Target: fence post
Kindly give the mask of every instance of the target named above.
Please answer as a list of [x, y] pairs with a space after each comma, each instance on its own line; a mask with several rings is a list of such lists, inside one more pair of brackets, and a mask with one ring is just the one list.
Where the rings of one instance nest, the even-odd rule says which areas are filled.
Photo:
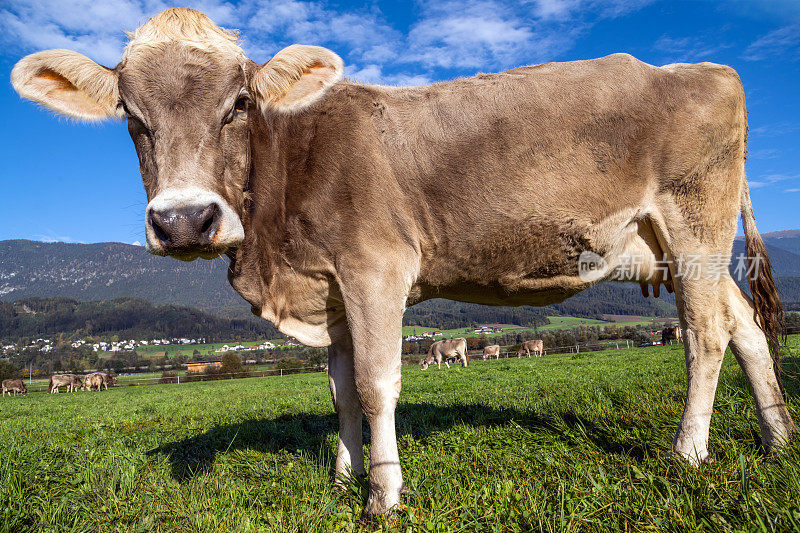
[[280, 375], [282, 378], [283, 373], [283, 369], [280, 369]]
[[576, 353], [579, 353], [579, 345], [576, 344]]
[[617, 341], [616, 345], [616, 349], [619, 349], [619, 344]]
[[180, 384], [180, 377], [181, 376], [177, 375], [177, 384]]

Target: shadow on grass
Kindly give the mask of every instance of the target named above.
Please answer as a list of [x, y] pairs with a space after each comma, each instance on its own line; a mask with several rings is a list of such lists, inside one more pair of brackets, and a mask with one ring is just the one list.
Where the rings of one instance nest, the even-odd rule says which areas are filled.
[[[328, 436], [338, 431], [338, 421], [336, 415], [292, 414], [270, 419], [253, 419], [234, 424], [219, 426], [200, 435], [163, 445], [148, 452], [150, 456], [165, 454], [171, 463], [173, 478], [184, 481], [206, 473], [211, 469], [218, 454], [240, 449], [274, 453], [282, 451], [313, 454], [326, 464], [335, 465], [333, 451], [325, 442]], [[501, 427], [514, 424], [535, 433], [545, 433], [572, 446], [589, 442], [607, 453], [629, 457], [638, 462], [661, 453], [654, 443], [631, 442], [608, 428], [569, 412], [551, 412], [546, 415], [509, 408], [497, 408], [482, 404], [439, 405], [428, 403], [412, 403], [400, 402], [397, 407], [398, 438], [408, 434], [421, 441], [431, 434], [459, 425], [478, 427]], [[783, 362], [786, 393], [788, 397], [800, 396], [800, 382], [797, 375], [800, 370], [800, 357], [786, 357]], [[749, 385], [742, 374], [733, 383], [749, 394]], [[364, 442], [369, 443], [368, 426], [364, 424]]]
[[[234, 424], [220, 426], [199, 435], [163, 445], [149, 451], [148, 456], [166, 455], [171, 464], [173, 478], [182, 482], [204, 474], [212, 468], [217, 456], [233, 450], [245, 449], [273, 453], [283, 451], [312, 454], [326, 464], [335, 465], [335, 457], [330, 447], [326, 445], [326, 437], [338, 431], [338, 418], [334, 415], [295, 414], [269, 419], [253, 419]], [[481, 404], [459, 404], [443, 406], [426, 403], [399, 403], [397, 407], [398, 438], [410, 434], [416, 440], [423, 440], [433, 433], [442, 431], [457, 425], [467, 425], [475, 427], [495, 427], [515, 425], [536, 433], [546, 433], [571, 445], [576, 445], [587, 440], [606, 452], [630, 457], [638, 462], [659, 453], [653, 446], [620, 442], [610, 431], [570, 412], [553, 413], [548, 416], [514, 409], [496, 408]], [[364, 442], [369, 443], [369, 429], [364, 423]]]

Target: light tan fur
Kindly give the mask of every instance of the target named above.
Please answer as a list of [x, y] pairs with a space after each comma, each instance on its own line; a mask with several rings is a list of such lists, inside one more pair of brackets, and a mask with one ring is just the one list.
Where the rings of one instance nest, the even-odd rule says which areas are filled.
[[489, 359], [493, 357], [496, 359], [500, 358], [500, 345], [491, 345], [484, 348], [482, 357], [484, 361]]
[[453, 362], [460, 361], [464, 367], [468, 366], [467, 343], [466, 339], [462, 337], [454, 339], [446, 339], [435, 342], [430, 346], [427, 356], [421, 362], [421, 369], [426, 370], [429, 366], [435, 362], [440, 370], [443, 361], [448, 369], [450, 367], [449, 362]]
[[543, 342], [540, 338], [539, 340], [532, 340], [526, 341], [521, 344], [519, 349], [517, 353], [517, 357], [521, 358], [524, 353], [527, 357], [531, 357], [531, 353], [537, 357], [542, 356], [544, 350], [543, 346]]
[[133, 54], [145, 52], [149, 49], [168, 42], [180, 42], [199, 49], [213, 51], [239, 58], [243, 65], [247, 60], [245, 55], [238, 43], [238, 32], [234, 30], [223, 29], [214, 23], [203, 13], [192, 9], [176, 7], [165, 10], [154, 16], [134, 31], [128, 33], [129, 41], [123, 54], [123, 61]]
[[97, 391], [101, 390], [101, 387], [107, 390], [109, 385], [116, 385], [116, 377], [113, 377], [106, 373], [102, 372], [95, 372], [85, 376], [84, 383], [85, 390], [92, 391], [95, 387]]

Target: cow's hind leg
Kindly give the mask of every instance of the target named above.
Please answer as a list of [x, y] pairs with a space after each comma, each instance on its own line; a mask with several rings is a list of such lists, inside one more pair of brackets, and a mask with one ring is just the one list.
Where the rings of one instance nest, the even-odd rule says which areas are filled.
[[686, 332], [685, 343], [685, 354], [687, 373], [687, 395], [684, 410], [672, 446], [673, 451], [695, 465], [709, 461], [708, 439], [714, 400], [724, 351], [730, 337], [728, 333], [732, 319], [720, 303], [723, 283], [702, 279], [698, 280], [681, 280], [676, 296], [680, 318]]
[[796, 430], [779, 387], [765, 335], [754, 319], [754, 309], [752, 301], [732, 280], [728, 280], [727, 289], [728, 297], [735, 320], [735, 327], [730, 345], [732, 351], [748, 379], [755, 401], [763, 444], [768, 451], [779, 448], [791, 438]]
[[344, 488], [351, 474], [365, 476], [362, 430], [362, 409], [356, 389], [354, 373], [353, 352], [351, 337], [347, 335], [344, 339], [338, 341], [329, 347], [329, 382], [333, 401], [339, 420], [339, 431], [335, 473], [337, 483]]

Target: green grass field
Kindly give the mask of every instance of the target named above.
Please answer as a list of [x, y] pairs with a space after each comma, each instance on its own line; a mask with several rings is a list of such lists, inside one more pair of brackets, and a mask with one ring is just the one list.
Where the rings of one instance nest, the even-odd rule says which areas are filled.
[[[796, 440], [776, 459], [762, 456], [753, 402], [735, 360], [728, 354], [720, 380], [710, 446], [715, 462], [697, 469], [665, 456], [683, 408], [685, 377], [682, 346], [661, 347], [481, 362], [462, 369], [420, 371], [418, 366], [403, 367], [403, 390], [398, 408], [398, 431], [404, 476], [411, 493], [404, 498], [404, 508], [383, 523], [360, 524], [367, 488], [356, 484], [346, 494], [333, 489], [332, 478], [337, 425], [324, 374], [143, 387], [120, 387], [104, 392], [3, 398], [0, 407], [0, 531], [331, 531], [373, 529], [408, 531], [452, 531], [745, 530], [786, 531], [800, 528], [800, 446]], [[792, 415], [800, 422], [800, 339], [793, 337], [784, 361], [792, 375], [784, 378]]]

